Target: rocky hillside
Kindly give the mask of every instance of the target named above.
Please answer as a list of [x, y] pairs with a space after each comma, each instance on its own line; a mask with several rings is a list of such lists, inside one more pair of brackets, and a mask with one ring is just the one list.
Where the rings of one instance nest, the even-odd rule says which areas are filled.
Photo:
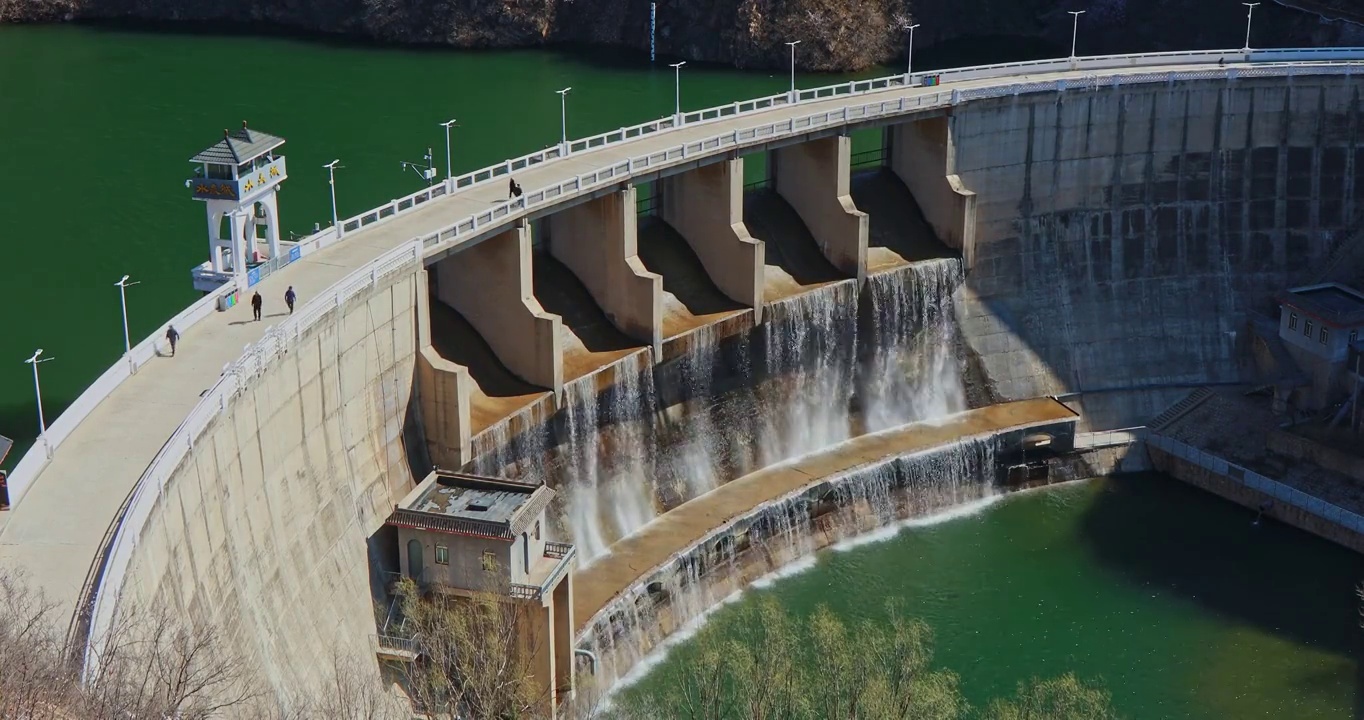
[[[1062, 49], [1069, 46], [1071, 22], [1067, 9], [1087, 8], [1081, 20], [1080, 53], [1240, 46], [1244, 38], [1245, 8], [1230, 0], [657, 0], [657, 39], [659, 51], [667, 56], [724, 63], [746, 68], [784, 68], [788, 61], [786, 41], [801, 39], [797, 62], [806, 70], [857, 70], [904, 56], [904, 23], [922, 23], [916, 34], [916, 53], [947, 45], [969, 58], [971, 42], [996, 43], [1003, 37], [1037, 40]], [[648, 48], [650, 0], [235, 0], [226, 3], [201, 0], [0, 0], [0, 22], [104, 21], [226, 23], [245, 31], [341, 34], [397, 43], [442, 44], [468, 48], [519, 47], [558, 43], [586, 43]], [[1364, 27], [1343, 22], [1328, 22], [1324, 17], [1350, 17], [1357, 0], [1284, 0], [1257, 8], [1256, 46], [1364, 44]]]

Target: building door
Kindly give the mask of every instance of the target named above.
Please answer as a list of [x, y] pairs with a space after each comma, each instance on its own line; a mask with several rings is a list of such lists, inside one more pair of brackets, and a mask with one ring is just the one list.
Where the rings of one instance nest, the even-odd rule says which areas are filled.
[[423, 547], [421, 541], [417, 539], [411, 539], [408, 544], [408, 575], [415, 581], [419, 581], [422, 579], [423, 567]]

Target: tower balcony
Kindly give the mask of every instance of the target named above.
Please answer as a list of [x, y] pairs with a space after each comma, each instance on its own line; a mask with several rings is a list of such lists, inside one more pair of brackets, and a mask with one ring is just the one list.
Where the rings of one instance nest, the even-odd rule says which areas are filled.
[[197, 176], [187, 179], [187, 186], [191, 191], [193, 199], [206, 201], [211, 200], [226, 200], [240, 203], [251, 199], [255, 196], [275, 186], [287, 177], [286, 162], [284, 156], [278, 156], [272, 161], [254, 168], [250, 172], [243, 174], [237, 178], [212, 178]]
[[546, 595], [552, 592], [554, 588], [567, 573], [576, 555], [576, 547], [570, 544], [546, 541], [543, 556], [531, 564], [526, 583], [514, 583], [509, 586], [509, 594], [514, 600], [539, 601]]

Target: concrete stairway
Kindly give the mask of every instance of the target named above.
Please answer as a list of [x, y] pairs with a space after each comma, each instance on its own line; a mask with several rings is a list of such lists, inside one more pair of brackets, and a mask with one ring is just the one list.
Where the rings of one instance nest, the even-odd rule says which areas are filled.
[[1197, 407], [1213, 395], [1211, 388], [1203, 387], [1195, 390], [1181, 400], [1175, 403], [1150, 421], [1147, 425], [1153, 431], [1159, 431], [1170, 425]]

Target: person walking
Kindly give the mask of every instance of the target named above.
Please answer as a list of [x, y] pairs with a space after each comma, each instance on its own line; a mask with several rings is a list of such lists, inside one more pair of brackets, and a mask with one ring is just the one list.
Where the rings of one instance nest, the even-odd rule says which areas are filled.
[[297, 296], [292, 286], [289, 286], [284, 297], [290, 314], [293, 314]]
[[256, 291], [251, 300], [251, 304], [255, 321], [260, 321], [262, 314], [263, 299], [258, 290]]
[[165, 336], [170, 346], [171, 352], [171, 356], [175, 357], [177, 343], [180, 337], [179, 333], [172, 324], [167, 329]]
[[509, 194], [508, 199], [522, 196], [522, 189], [513, 178], [509, 178]]

